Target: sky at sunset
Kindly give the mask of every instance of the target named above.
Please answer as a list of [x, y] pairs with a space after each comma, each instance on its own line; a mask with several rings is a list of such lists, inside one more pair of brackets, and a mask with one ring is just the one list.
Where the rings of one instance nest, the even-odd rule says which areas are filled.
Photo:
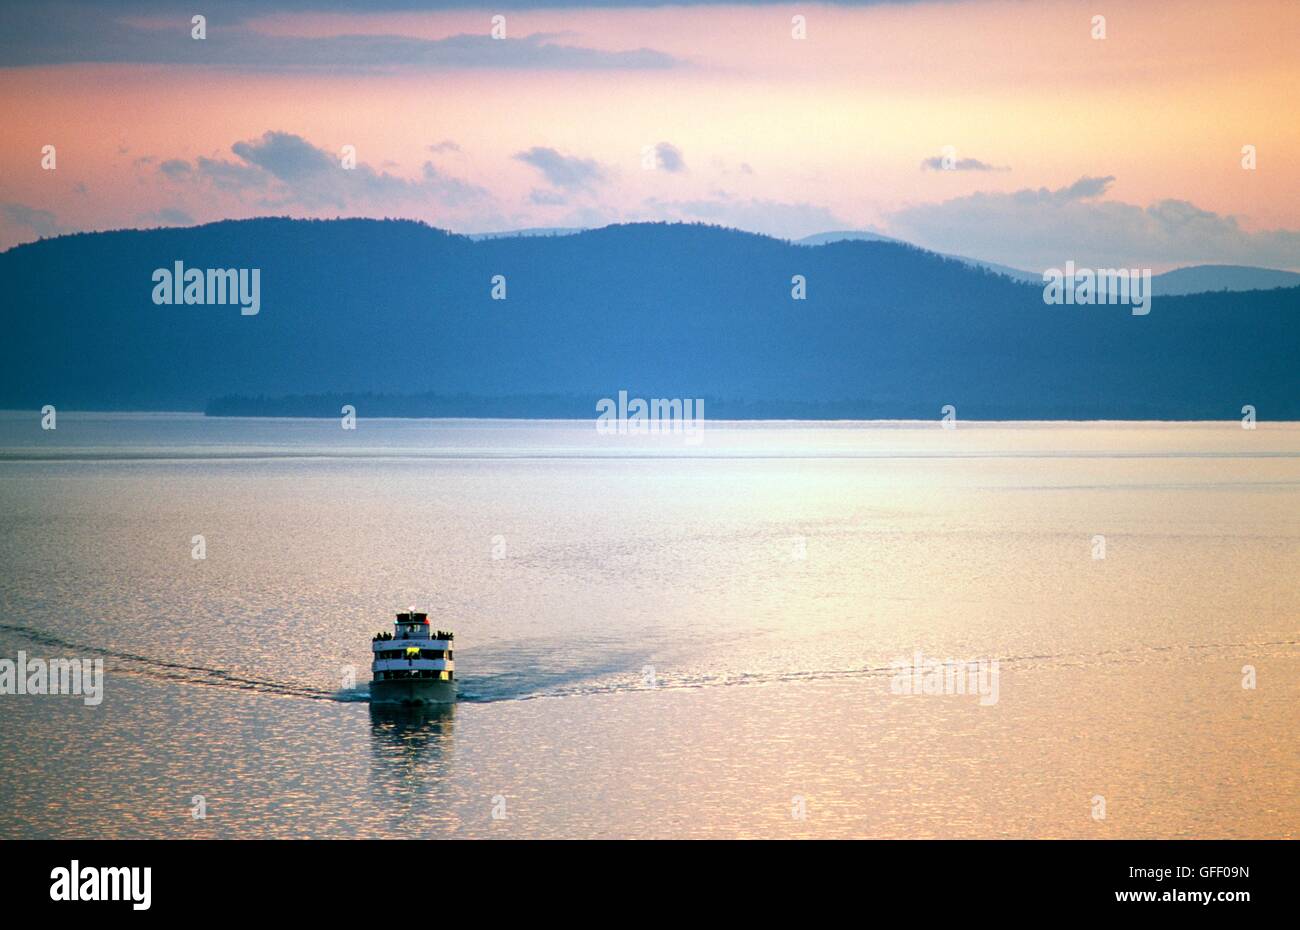
[[[263, 215], [410, 217], [459, 232], [600, 225], [637, 220], [705, 221], [791, 238], [833, 230], [871, 230], [935, 249], [1036, 271], [1064, 263], [1164, 268], [1200, 263], [1246, 264], [1300, 270], [1300, 3], [1072, 0], [650, 6], [598, 3], [553, 8], [522, 0], [469, 9], [447, 2], [342, 2], [49, 4], [18, 0], [0, 9], [0, 83], [6, 143], [0, 150], [0, 248], [72, 231], [198, 223]], [[190, 37], [195, 12], [207, 15], [205, 40]], [[55, 146], [56, 169], [42, 169], [42, 146]], [[344, 146], [355, 146], [356, 168], [341, 166]], [[490, 35], [496, 14], [505, 16], [505, 39]], [[1243, 168], [1243, 146], [1255, 146], [1255, 169]], [[796, 14], [806, 20], [806, 39], [791, 36]], [[1095, 15], [1105, 15], [1105, 39], [1093, 38]]]

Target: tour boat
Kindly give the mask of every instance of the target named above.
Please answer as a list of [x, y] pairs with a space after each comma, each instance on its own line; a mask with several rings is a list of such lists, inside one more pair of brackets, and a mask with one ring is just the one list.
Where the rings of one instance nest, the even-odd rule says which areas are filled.
[[431, 633], [427, 613], [410, 612], [397, 613], [393, 633], [379, 633], [372, 641], [372, 661], [371, 703], [417, 705], [453, 703], [456, 699], [456, 683], [454, 678], [453, 633], [439, 630]]

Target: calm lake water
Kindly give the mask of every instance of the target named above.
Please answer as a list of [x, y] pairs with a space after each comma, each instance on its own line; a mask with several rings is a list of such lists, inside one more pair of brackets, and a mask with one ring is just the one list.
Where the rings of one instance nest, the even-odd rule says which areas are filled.
[[[386, 421], [218, 420], [189, 415], [61, 414], [54, 432], [28, 412], [0, 415], [0, 657], [103, 657], [107, 682], [99, 707], [68, 696], [0, 696], [0, 837], [807, 837], [1296, 837], [1300, 827], [1300, 424], [962, 424], [950, 431], [934, 423], [708, 424], [701, 437], [598, 435], [591, 422]], [[367, 702], [370, 637], [412, 604], [455, 633], [462, 702], [437, 715], [381, 713]], [[997, 703], [969, 694], [897, 694], [891, 662], [927, 658], [998, 661]], [[192, 558], [193, 536], [205, 537], [206, 559]]]

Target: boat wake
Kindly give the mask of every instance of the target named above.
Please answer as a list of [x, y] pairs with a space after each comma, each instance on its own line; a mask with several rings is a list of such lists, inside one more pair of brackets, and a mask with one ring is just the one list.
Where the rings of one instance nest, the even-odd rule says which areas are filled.
[[[460, 679], [460, 702], [489, 703], [656, 690], [690, 690], [755, 685], [865, 680], [888, 677], [896, 673], [893, 665], [869, 665], [853, 668], [746, 673], [742, 672], [675, 675], [662, 665], [652, 687], [644, 682], [642, 670], [651, 657], [643, 648], [630, 648], [606, 641], [566, 666], [544, 661], [533, 644], [514, 644], [482, 649], [485, 672]], [[110, 672], [162, 681], [293, 698], [344, 703], [370, 703], [369, 681], [347, 689], [328, 689], [246, 675], [219, 668], [172, 661], [80, 643], [22, 625], [0, 624], [0, 630], [66, 654], [97, 655], [108, 659]], [[1290, 651], [1300, 647], [1298, 639], [1268, 641], [1136, 646], [1132, 648], [1082, 653], [998, 656], [998, 662], [1007, 670], [1137, 664], [1182, 654], [1188, 657], [1235, 653], [1258, 656], [1262, 650]]]
[[[510, 671], [462, 677], [459, 699], [464, 702], [486, 703], [655, 690], [665, 691], [779, 684], [888, 679], [897, 673], [893, 663], [834, 669], [674, 674], [669, 663], [659, 663], [653, 687], [643, 680], [643, 667], [656, 662], [646, 651], [613, 650], [589, 661], [562, 667], [559, 654], [550, 659], [532, 655], [533, 650], [511, 649], [516, 666], [529, 672]], [[1288, 652], [1300, 647], [1300, 640], [1284, 639], [1266, 641], [1154, 645], [1090, 652], [996, 656], [999, 665], [1007, 671], [1139, 664], [1178, 656], [1205, 657], [1238, 653], [1253, 659], [1273, 650]], [[509, 668], [511, 664], [494, 650], [484, 650], [481, 665]], [[551, 669], [544, 677], [532, 671], [534, 667]], [[567, 640], [565, 646], [572, 652], [579, 644]]]
[[0, 631], [12, 633], [39, 645], [52, 647], [70, 654], [102, 656], [111, 662], [110, 670], [116, 674], [124, 674], [166, 681], [275, 695], [321, 700], [369, 700], [368, 691], [360, 698], [348, 698], [341, 696], [350, 692], [339, 692], [248, 676], [217, 668], [163, 660], [152, 657], [74, 642], [40, 630], [13, 624], [0, 624]]

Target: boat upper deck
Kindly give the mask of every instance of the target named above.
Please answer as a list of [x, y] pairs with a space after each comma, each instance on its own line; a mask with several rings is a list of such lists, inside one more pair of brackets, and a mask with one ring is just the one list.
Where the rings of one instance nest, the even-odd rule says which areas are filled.
[[428, 613], [419, 613], [413, 612], [397, 614], [393, 633], [380, 633], [372, 638], [372, 648], [379, 648], [373, 644], [384, 642], [419, 639], [424, 643], [438, 643], [429, 648], [449, 648], [449, 643], [455, 638], [453, 633], [440, 630], [432, 631], [428, 622]]

